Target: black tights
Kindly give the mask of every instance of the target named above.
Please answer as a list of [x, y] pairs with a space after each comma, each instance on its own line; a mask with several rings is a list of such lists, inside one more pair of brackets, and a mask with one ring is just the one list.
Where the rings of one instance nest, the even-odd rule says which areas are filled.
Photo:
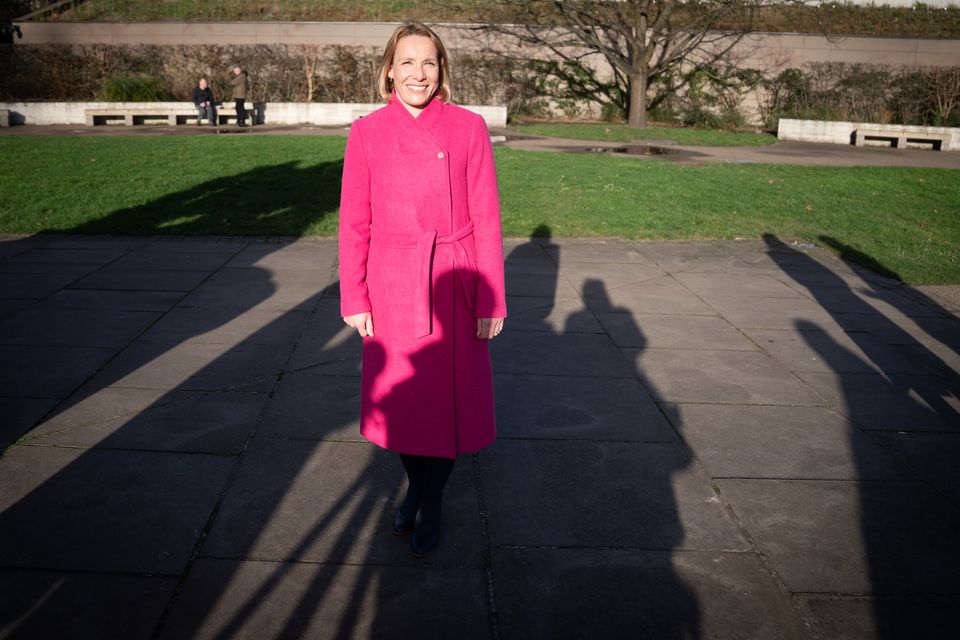
[[442, 494], [456, 459], [448, 458], [399, 454], [406, 472], [409, 484], [408, 489], [400, 510], [412, 522], [414, 516], [419, 511], [421, 524], [429, 528], [439, 527], [442, 507]]

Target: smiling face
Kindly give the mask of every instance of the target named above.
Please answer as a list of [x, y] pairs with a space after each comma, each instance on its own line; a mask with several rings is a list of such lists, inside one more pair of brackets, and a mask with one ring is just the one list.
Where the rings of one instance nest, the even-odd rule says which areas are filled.
[[427, 106], [438, 90], [440, 79], [440, 66], [438, 52], [432, 40], [425, 36], [414, 35], [401, 38], [397, 44], [388, 74], [393, 83], [398, 98], [411, 114], [415, 117]]

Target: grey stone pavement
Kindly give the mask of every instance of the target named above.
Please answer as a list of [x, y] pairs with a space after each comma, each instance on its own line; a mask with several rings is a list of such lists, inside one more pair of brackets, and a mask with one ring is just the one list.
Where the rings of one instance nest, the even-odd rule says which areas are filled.
[[458, 461], [446, 496], [445, 535], [436, 554], [417, 561], [389, 528], [404, 476], [397, 459], [358, 437], [359, 344], [338, 318], [335, 242], [325, 239], [139, 238], [36, 236], [0, 240], [0, 540], [0, 638], [616, 638], [829, 639], [960, 638], [960, 319], [930, 295], [841, 262], [832, 253], [775, 239], [701, 243], [513, 239], [506, 242], [510, 315], [505, 333], [493, 343], [500, 437], [493, 447]]

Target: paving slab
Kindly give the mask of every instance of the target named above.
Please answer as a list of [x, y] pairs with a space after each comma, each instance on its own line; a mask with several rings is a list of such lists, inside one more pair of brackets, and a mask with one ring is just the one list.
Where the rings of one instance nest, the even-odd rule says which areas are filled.
[[504, 638], [708, 638], [739, 640], [775, 638], [796, 640], [809, 637], [800, 616], [756, 557], [749, 553], [635, 551], [631, 550], [510, 548], [495, 551], [492, 558], [500, 636]]
[[99, 270], [73, 283], [71, 288], [86, 289], [176, 291], [191, 291], [210, 275], [210, 271], [184, 270], [130, 269], [111, 268]]
[[162, 270], [213, 271], [224, 265], [230, 258], [230, 254], [216, 253], [201, 251], [161, 251], [138, 250], [128, 253], [111, 264], [111, 268], [138, 270]]
[[867, 333], [848, 333], [835, 330], [783, 330], [748, 329], [744, 331], [758, 346], [776, 359], [786, 368], [792, 371], [851, 373], [930, 374], [929, 366], [920, 358], [912, 356], [899, 347]]
[[495, 379], [495, 393], [497, 409], [498, 438], [526, 438], [541, 439], [650, 442], [676, 442], [676, 437], [669, 424], [640, 383], [633, 379], [521, 375], [499, 374]]
[[171, 310], [139, 338], [144, 341], [172, 344], [177, 343], [215, 343], [230, 344], [292, 346], [307, 323], [308, 312], [304, 310], [289, 310], [285, 311], [258, 309], [239, 314], [236, 309], [184, 307], [178, 307]]
[[886, 315], [878, 313], [866, 314], [858, 314], [836, 313], [836, 320], [846, 331], [855, 331], [868, 332], [885, 340], [890, 344], [909, 345], [921, 344], [926, 345], [943, 345], [957, 350], [960, 346], [960, 320], [955, 317], [911, 317], [898, 312], [892, 312]]
[[592, 294], [591, 288], [595, 290], [602, 286], [606, 290], [617, 289], [627, 285], [649, 282], [665, 276], [664, 270], [655, 264], [580, 263], [564, 261], [559, 270], [559, 276], [566, 279], [583, 295], [588, 295]]
[[528, 239], [512, 238], [504, 238], [504, 247], [505, 263], [509, 266], [521, 263], [538, 264], [552, 267], [555, 271], [556, 263], [545, 248], [548, 245], [552, 244], [548, 238], [532, 238]]
[[151, 238], [145, 237], [111, 236], [78, 236], [72, 235], [46, 236], [40, 236], [42, 240], [41, 248], [48, 250], [61, 250], [74, 251], [78, 250], [89, 251], [104, 251], [125, 252], [134, 250], [144, 246], [151, 242]]
[[901, 375], [800, 372], [799, 376], [857, 426], [865, 429], [915, 431], [950, 431], [957, 432], [960, 428], [960, 400], [947, 381], [935, 375]]
[[575, 333], [604, 333], [594, 314], [585, 311], [582, 301], [575, 299], [560, 299], [556, 300], [551, 298], [507, 296], [507, 304], [509, 316], [504, 323], [507, 331], [538, 331], [552, 333], [570, 332]]
[[804, 297], [771, 299], [745, 296], [718, 296], [711, 294], [705, 294], [702, 299], [717, 313], [725, 318], [732, 324], [741, 329], [796, 329], [801, 322], [810, 330], [816, 329], [827, 330], [844, 328], [841, 321], [812, 300]]
[[262, 344], [182, 343], [173, 346], [160, 342], [138, 341], [126, 348], [91, 380], [92, 385], [102, 387], [109, 386], [154, 389], [179, 389], [205, 391], [237, 390], [270, 391], [287, 357], [288, 350]]
[[201, 559], [194, 568], [179, 595], [160, 637], [175, 640], [183, 638], [234, 638], [238, 639], [285, 638], [411, 638], [418, 637], [488, 639], [492, 637], [488, 613], [486, 574], [480, 569], [464, 568], [288, 563]]
[[810, 406], [824, 404], [822, 397], [764, 353], [752, 351], [689, 349], [624, 349], [624, 354], [636, 363], [636, 368], [652, 396], [659, 402], [723, 403], [730, 404], [773, 404]]
[[[397, 456], [371, 444], [263, 439], [252, 440], [212, 528], [202, 552], [205, 557], [256, 559], [295, 562], [326, 562], [356, 564], [418, 564], [409, 547], [409, 538], [393, 535], [392, 519], [405, 491], [405, 474]], [[469, 458], [463, 457], [455, 467], [444, 495], [444, 534], [439, 547], [422, 564], [483, 568], [483, 545], [480, 527], [480, 516]]]
[[634, 242], [612, 239], [576, 239], [556, 238], [549, 244], [544, 245], [544, 249], [556, 263], [562, 265], [564, 261], [577, 262], [612, 263], [625, 264], [648, 263], [655, 262], [650, 253], [651, 243]]
[[729, 296], [763, 298], [767, 299], [796, 298], [802, 297], [802, 293], [770, 276], [762, 274], [740, 274], [733, 279], [729, 274], [675, 272], [672, 276], [698, 296], [723, 297]]
[[239, 454], [267, 400], [267, 394], [243, 393], [208, 393], [143, 389], [104, 388], [91, 390], [92, 395], [86, 396], [74, 404], [68, 399], [65, 407], [27, 433], [24, 440], [27, 444], [185, 452]]
[[491, 540], [495, 546], [603, 547], [646, 549], [744, 550], [748, 546], [711, 488], [707, 477], [694, 465], [691, 452], [679, 443], [652, 444], [513, 440], [500, 442], [480, 453], [482, 482]]
[[0, 487], [0, 566], [177, 575], [183, 570], [226, 481], [235, 460], [219, 456], [28, 446], [11, 446], [0, 459], [0, 473], [6, 480]]
[[183, 292], [163, 291], [130, 291], [63, 289], [36, 303], [37, 308], [46, 308], [66, 310], [79, 309], [107, 309], [119, 311], [152, 311], [165, 312], [178, 303], [183, 297]]
[[586, 296], [585, 301], [591, 310], [598, 312], [632, 312], [650, 314], [664, 314], [694, 316], [717, 316], [717, 311], [670, 277], [666, 277], [637, 285], [629, 285], [604, 292]]
[[74, 264], [83, 264], [104, 265], [115, 261], [128, 253], [126, 249], [118, 250], [100, 248], [86, 244], [71, 243], [63, 248], [55, 248], [57, 245], [48, 245], [23, 252], [9, 258], [10, 262], [28, 262]]
[[634, 313], [598, 313], [597, 318], [618, 347], [706, 349], [757, 351], [757, 347], [739, 331], [725, 320], [719, 317]]
[[232, 268], [257, 267], [275, 271], [319, 272], [316, 277], [323, 277], [336, 267], [337, 248], [335, 239], [328, 239], [321, 242], [292, 242], [279, 245], [273, 244], [261, 244], [249, 245], [232, 257], [227, 265]]
[[192, 253], [201, 252], [235, 254], [256, 240], [247, 238], [211, 237], [198, 237], [188, 236], [174, 237], [167, 237], [151, 238], [140, 247], [143, 251], [158, 252], [169, 252], [180, 253], [186, 251]]
[[909, 638], [919, 640], [936, 640], [960, 636], [960, 621], [955, 615], [960, 599], [932, 598], [911, 600], [886, 598], [840, 597], [805, 597], [798, 600], [819, 637], [839, 640], [870, 640], [888, 638]]
[[77, 279], [104, 267], [102, 264], [93, 263], [45, 262], [8, 259], [0, 261], [0, 274], [52, 274], [64, 276], [72, 276]]
[[103, 365], [114, 353], [114, 349], [95, 347], [56, 347], [42, 346], [0, 345], [0, 388], [6, 397], [62, 398], [68, 395]]
[[189, 295], [181, 304], [187, 306], [215, 308], [246, 309], [258, 308], [285, 311], [291, 309], [310, 309], [315, 306], [329, 281], [310, 273], [288, 272], [281, 274], [258, 267], [221, 269]]
[[910, 468], [913, 473], [922, 478], [960, 508], [960, 465], [956, 464], [960, 457], [960, 434], [887, 432], [871, 434], [879, 443]]
[[550, 334], [538, 332], [505, 331], [490, 344], [494, 370], [498, 373], [587, 376], [606, 377], [632, 377], [631, 368], [607, 336], [587, 334]]
[[67, 312], [61, 309], [33, 308], [24, 310], [0, 322], [0, 343], [11, 345], [33, 345], [83, 347], [105, 347], [118, 348], [124, 346], [160, 317], [161, 313], [148, 311], [127, 311], [96, 309], [72, 309]]
[[579, 294], [566, 278], [558, 278], [556, 272], [553, 273], [510, 273], [506, 275], [505, 280], [506, 293], [510, 296], [534, 296], [555, 299], [568, 299], [579, 300]]
[[[763, 275], [752, 261], [746, 256], [725, 254], [721, 252], [715, 253], [711, 252], [705, 255], [675, 256], [664, 257], [657, 260], [657, 264], [667, 272], [674, 275], [687, 274], [708, 274], [713, 276], [724, 275], [729, 282], [730, 275], [753, 277], [759, 277]], [[731, 286], [728, 282], [725, 287]]]
[[70, 270], [51, 273], [0, 273], [0, 298], [7, 299], [23, 299], [36, 300], [44, 298], [58, 291], [82, 277], [82, 274], [76, 273]]
[[128, 575], [0, 568], [0, 589], [5, 595], [0, 601], [0, 634], [10, 638], [69, 638], [79, 640], [98, 640], [103, 638], [150, 639], [176, 586], [176, 578]]
[[790, 407], [747, 405], [683, 404], [664, 406], [664, 411], [686, 442], [691, 446], [711, 477], [842, 479], [904, 479], [906, 470], [870, 436], [853, 427], [848, 421], [834, 412], [822, 407]]
[[716, 481], [739, 519], [791, 592], [845, 594], [905, 595], [910, 594], [937, 594], [960, 595], [956, 576], [960, 568], [960, 511], [925, 485], [920, 483], [799, 481], [748, 479], [727, 479]]
[[359, 431], [360, 397], [360, 386], [356, 377], [339, 377], [320, 374], [315, 367], [302, 371], [293, 371], [285, 373], [274, 393], [258, 428], [258, 434], [265, 437], [296, 438], [313, 440], [362, 441]]
[[866, 286], [853, 286], [849, 288], [806, 287], [805, 293], [828, 311], [838, 313], [849, 313], [880, 314], [884, 317], [900, 314], [910, 317], [947, 318], [949, 314], [934, 304], [918, 302], [900, 293], [899, 291]]
[[915, 344], [913, 345], [894, 345], [896, 351], [901, 352], [905, 360], [922, 363], [927, 369], [928, 373], [932, 373], [943, 377], [956, 383], [960, 370], [960, 349], [956, 349], [939, 344]]

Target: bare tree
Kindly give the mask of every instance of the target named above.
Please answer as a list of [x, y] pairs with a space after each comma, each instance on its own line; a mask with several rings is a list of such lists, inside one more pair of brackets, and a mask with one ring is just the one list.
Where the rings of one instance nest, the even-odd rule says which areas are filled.
[[[649, 86], [657, 80], [667, 93], [679, 89], [692, 69], [715, 65], [727, 58], [740, 39], [753, 28], [755, 14], [760, 10], [771, 11], [782, 5], [801, 4], [803, 0], [570, 0], [519, 2], [508, 0], [492, 0], [488, 2], [449, 2], [437, 0], [449, 8], [454, 3], [465, 16], [472, 9], [480, 31], [495, 36], [505, 36], [541, 64], [541, 70], [551, 73], [559, 85], [580, 90], [582, 97], [620, 106], [627, 112], [629, 126], [646, 127]], [[598, 76], [597, 56], [605, 60], [612, 72], [612, 79]], [[537, 58], [540, 51], [549, 54], [544, 61]]]

